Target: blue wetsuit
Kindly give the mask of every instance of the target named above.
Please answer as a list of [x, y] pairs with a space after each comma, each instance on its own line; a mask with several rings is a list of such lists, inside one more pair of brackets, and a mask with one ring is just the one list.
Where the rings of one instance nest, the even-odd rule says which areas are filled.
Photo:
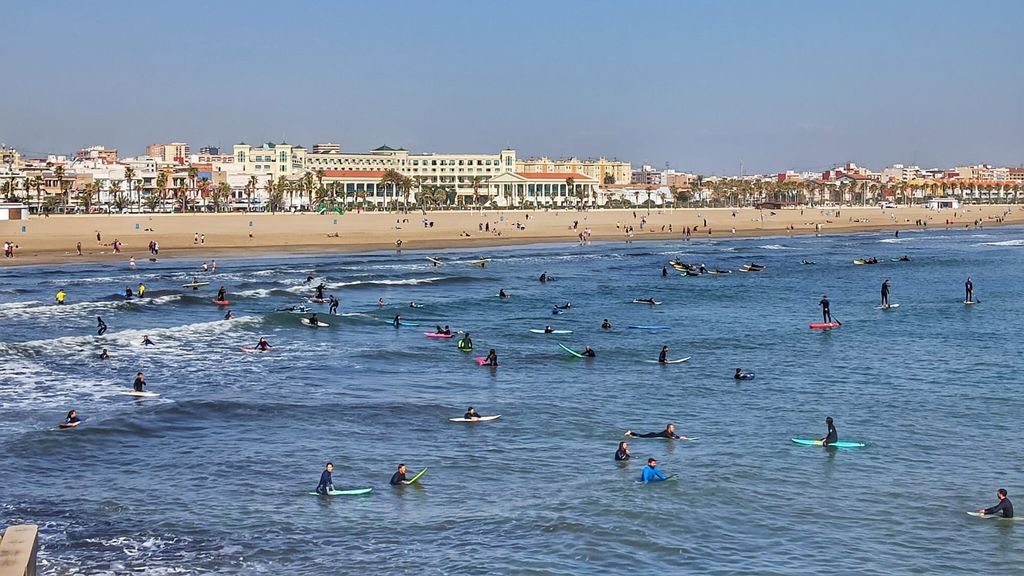
[[648, 465], [642, 470], [641, 481], [646, 482], [663, 481], [667, 479], [662, 472], [655, 467]]
[[322, 473], [318, 486], [315, 491], [319, 494], [324, 495], [328, 494], [328, 491], [334, 489], [333, 485], [332, 472], [325, 470]]

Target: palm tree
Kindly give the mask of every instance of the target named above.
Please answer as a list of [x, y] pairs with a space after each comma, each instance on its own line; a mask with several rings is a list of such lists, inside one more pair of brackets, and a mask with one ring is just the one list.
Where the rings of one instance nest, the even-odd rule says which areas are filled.
[[277, 188], [275, 182], [272, 178], [268, 178], [267, 182], [264, 185], [264, 190], [266, 193], [271, 210], [272, 214], [276, 209], [276, 204], [270, 202], [277, 192]]
[[295, 187], [293, 183], [289, 181], [284, 175], [278, 177], [275, 189], [279, 194], [280, 192], [282, 201], [286, 192], [288, 194], [289, 202], [289, 208], [294, 208], [294, 199]]
[[198, 173], [198, 169], [194, 166], [190, 164], [187, 170], [187, 177], [189, 181], [190, 187], [193, 191], [196, 189], [196, 184]]
[[474, 203], [479, 210], [480, 204], [479, 200], [480, 196], [479, 189], [485, 181], [485, 179], [483, 176], [475, 175], [470, 178], [470, 187], [472, 188], [473, 192]]
[[249, 179], [245, 186], [245, 194], [247, 198], [247, 210], [251, 210], [251, 205], [253, 195], [254, 196], [257, 184], [258, 184], [258, 179], [255, 175], [251, 175]]
[[205, 206], [210, 193], [210, 189], [211, 179], [204, 177], [199, 179], [197, 189], [195, 196], [196, 200], [202, 198], [204, 207]]
[[215, 212], [220, 212], [224, 204], [229, 197], [231, 192], [231, 186], [225, 182], [220, 182], [215, 186], [211, 196], [211, 200]]
[[94, 204], [94, 200], [99, 193], [100, 185], [98, 181], [94, 181], [86, 184], [82, 190], [78, 193], [78, 200], [83, 209], [88, 213]]
[[167, 191], [167, 181], [168, 177], [166, 172], [161, 171], [158, 175], [156, 179], [156, 193], [160, 198], [162, 203], [166, 199]]
[[[131, 166], [126, 166], [124, 173], [125, 175], [125, 179], [128, 189], [127, 191], [129, 200], [131, 200], [132, 196], [133, 186], [133, 181], [136, 175], [135, 169]], [[141, 191], [138, 198], [138, 204], [141, 210]]]
[[121, 180], [111, 179], [108, 184], [108, 191], [110, 195], [112, 203], [117, 210], [120, 211], [124, 210], [127, 206], [127, 200], [121, 192]]

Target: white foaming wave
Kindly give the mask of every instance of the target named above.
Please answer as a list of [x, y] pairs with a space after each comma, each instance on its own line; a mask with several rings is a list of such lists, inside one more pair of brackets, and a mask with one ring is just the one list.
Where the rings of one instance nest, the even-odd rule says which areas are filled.
[[417, 279], [387, 280], [389, 279], [356, 281], [335, 283], [327, 287], [329, 288], [339, 288], [348, 286], [371, 285], [410, 285], [429, 284], [439, 280], [443, 280], [443, 277], [431, 277], [433, 278]]
[[788, 250], [792, 248], [777, 244], [771, 244], [765, 245], [758, 246], [758, 248], [770, 250]]
[[888, 238], [884, 239], [878, 241], [881, 243], [903, 243], [911, 241], [909, 240], [911, 239], [897, 238]]
[[162, 304], [182, 300], [182, 294], [171, 294], [153, 298], [150, 298], [148, 302], [143, 301], [139, 303], [146, 304]]
[[9, 302], [0, 304], [0, 311], [4, 310], [13, 309], [20, 309], [24, 308], [42, 306], [46, 304], [40, 301], [32, 300], [33, 301]]
[[15, 306], [0, 308], [0, 317], [48, 317], [77, 316], [85, 310], [110, 310], [133, 305], [135, 301], [90, 301], [61, 305], [40, 303], [33, 306]]
[[110, 380], [99, 380], [79, 375], [72, 377], [52, 370], [43, 363], [10, 354], [5, 354], [5, 360], [0, 366], [0, 409], [19, 407], [66, 407], [86, 394], [98, 397], [118, 393], [118, 383]]
[[1013, 240], [1009, 240], [994, 242], [988, 242], [977, 244], [975, 246], [990, 246], [994, 247], [1011, 246], [1024, 246], [1024, 239], [1015, 239]]
[[271, 289], [254, 289], [252, 290], [239, 291], [234, 293], [236, 296], [252, 298], [259, 298], [266, 297], [271, 295]]

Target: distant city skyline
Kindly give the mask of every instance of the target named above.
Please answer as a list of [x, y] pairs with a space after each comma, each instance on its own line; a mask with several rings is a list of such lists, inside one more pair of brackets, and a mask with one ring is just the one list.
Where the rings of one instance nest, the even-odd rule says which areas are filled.
[[709, 175], [745, 172], [820, 171], [850, 160], [877, 169], [896, 163], [938, 167], [984, 163], [1012, 166], [1024, 164], [1024, 72], [1017, 61], [1016, 24], [1024, 20], [1024, 3], [992, 0], [967, 4], [943, 0], [838, 4], [799, 2], [742, 2], [618, 3], [609, 1], [519, 2], [498, 11], [491, 6], [452, 1], [390, 5], [352, 2], [282, 5], [266, 2], [208, 4], [185, 0], [172, 12], [155, 5], [13, 4], [0, 24], [0, 51], [5, 57], [5, 90], [0, 91], [0, 141], [29, 155], [66, 154], [96, 144], [119, 149], [122, 156], [143, 154], [148, 144], [173, 141], [229, 149], [238, 142], [340, 143], [344, 151], [367, 151], [382, 144], [426, 152], [465, 152], [513, 147], [523, 156], [603, 157]]

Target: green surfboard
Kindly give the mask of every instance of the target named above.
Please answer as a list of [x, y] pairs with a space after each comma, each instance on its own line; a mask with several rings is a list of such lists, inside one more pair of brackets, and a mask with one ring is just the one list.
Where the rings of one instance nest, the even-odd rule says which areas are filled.
[[564, 345], [560, 343], [559, 342], [559, 346], [568, 353], [573, 356], [577, 358], [582, 358], [585, 357], [581, 354]]
[[410, 479], [406, 482], [409, 484], [413, 484], [415, 483], [427, 472], [428, 468], [425, 467]]

